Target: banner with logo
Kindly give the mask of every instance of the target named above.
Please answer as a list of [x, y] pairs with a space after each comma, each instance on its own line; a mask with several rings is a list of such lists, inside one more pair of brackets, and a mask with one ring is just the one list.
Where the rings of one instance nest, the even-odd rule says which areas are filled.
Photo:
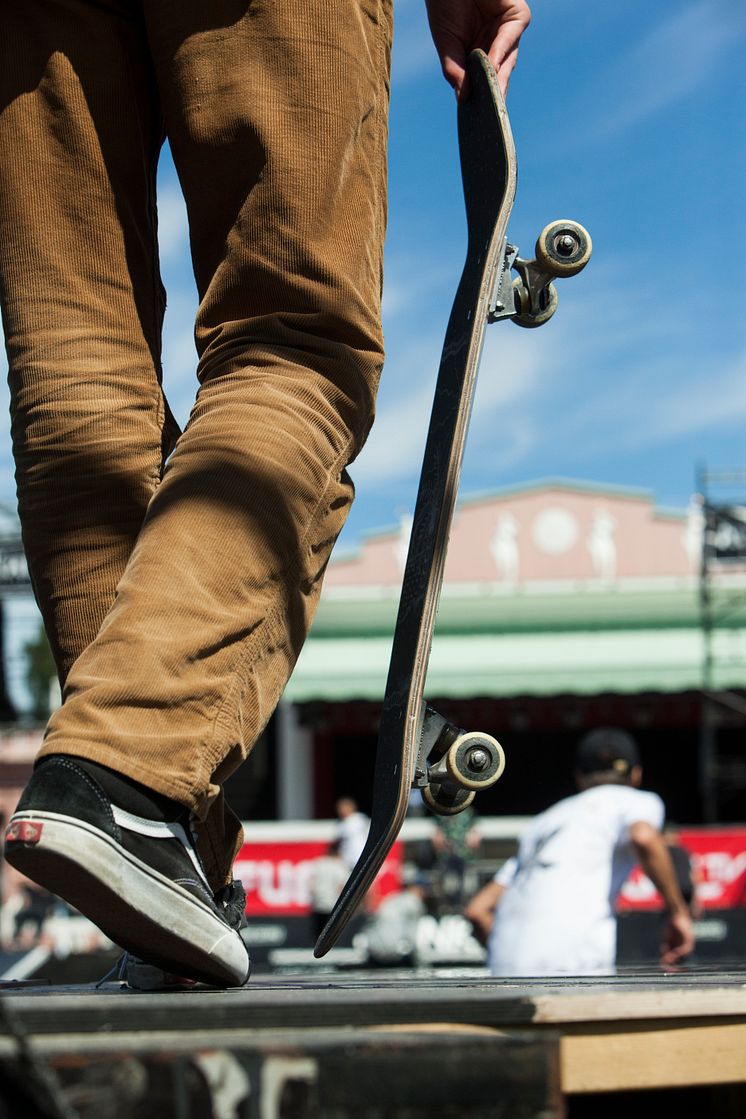
[[[310, 884], [316, 860], [328, 853], [329, 843], [320, 841], [252, 842], [243, 845], [234, 868], [234, 874], [243, 884], [247, 897], [247, 912], [254, 917], [272, 916], [300, 917], [310, 913]], [[401, 888], [402, 844], [398, 841], [390, 852], [374, 885], [379, 898]]]
[[[689, 853], [696, 887], [696, 898], [702, 910], [746, 907], [746, 828], [735, 827], [716, 829], [682, 829], [677, 833], [679, 845]], [[662, 908], [662, 899], [650, 881], [637, 866], [625, 883], [618, 902], [618, 910], [656, 910]]]

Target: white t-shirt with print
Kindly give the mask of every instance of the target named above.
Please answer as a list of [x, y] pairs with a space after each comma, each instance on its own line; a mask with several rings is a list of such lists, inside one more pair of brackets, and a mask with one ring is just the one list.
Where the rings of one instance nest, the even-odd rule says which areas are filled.
[[609, 784], [592, 788], [561, 801], [534, 819], [521, 839], [511, 880], [504, 871], [497, 877], [507, 887], [498, 906], [488, 945], [489, 966], [494, 975], [526, 976], [611, 974], [614, 970], [616, 946], [616, 924], [613, 909], [619, 891], [636, 860], [629, 836], [629, 826], [643, 821], [660, 830], [664, 822], [664, 806], [658, 795], [626, 786]]
[[338, 822], [337, 835], [339, 843], [339, 854], [346, 866], [350, 869], [354, 867], [366, 843], [370, 825], [370, 820], [363, 812], [355, 811]]

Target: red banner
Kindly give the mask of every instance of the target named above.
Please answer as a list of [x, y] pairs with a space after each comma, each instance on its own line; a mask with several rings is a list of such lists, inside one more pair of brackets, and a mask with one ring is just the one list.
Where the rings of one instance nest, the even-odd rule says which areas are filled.
[[[270, 843], [245, 843], [240, 852], [234, 868], [234, 874], [243, 884], [247, 897], [247, 912], [253, 916], [303, 916], [310, 912], [309, 885], [315, 861], [328, 853], [329, 842], [309, 841], [280, 842], [274, 841]], [[376, 895], [382, 896], [399, 889], [401, 885], [402, 845], [398, 841], [392, 849], [375, 883]]]
[[[679, 845], [689, 852], [696, 889], [696, 899], [702, 910], [746, 907], [746, 828], [701, 829], [682, 829], [677, 833]], [[650, 880], [636, 866], [623, 886], [618, 905], [619, 910], [654, 910], [662, 908], [662, 899]]]

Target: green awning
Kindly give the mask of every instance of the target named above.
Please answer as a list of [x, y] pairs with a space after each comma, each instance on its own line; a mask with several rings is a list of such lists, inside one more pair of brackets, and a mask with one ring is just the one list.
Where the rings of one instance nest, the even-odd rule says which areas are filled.
[[[544, 633], [470, 634], [437, 636], [432, 650], [426, 691], [428, 695], [461, 698], [480, 696], [625, 693], [656, 691], [673, 693], [702, 687], [703, 635], [699, 628], [676, 628], [667, 629], [603, 630]], [[310, 636], [284, 695], [288, 701], [379, 699], [383, 697], [392, 638], [379, 636], [317, 637]], [[746, 629], [731, 629], [714, 633], [714, 687], [738, 689], [746, 687]]]

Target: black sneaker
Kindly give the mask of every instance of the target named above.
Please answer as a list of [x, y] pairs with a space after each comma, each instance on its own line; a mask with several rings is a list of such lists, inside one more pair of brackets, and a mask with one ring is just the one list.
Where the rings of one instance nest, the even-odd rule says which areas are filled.
[[60, 755], [41, 760], [6, 828], [5, 859], [21, 873], [61, 897], [95, 923], [111, 939], [129, 953], [168, 972], [220, 987], [243, 985], [249, 978], [249, 955], [235, 923], [235, 915], [220, 899], [214, 899], [190, 837], [188, 809], [102, 766], [79, 758]]
[[[129, 952], [125, 952], [111, 971], [100, 981], [99, 986], [111, 979], [115, 979], [129, 988], [138, 991], [175, 991], [192, 989], [199, 985], [197, 981], [175, 973], [141, 959]], [[218, 905], [229, 924], [236, 930], [247, 926], [245, 914], [245, 892], [240, 881], [236, 880], [214, 895], [214, 901]]]

